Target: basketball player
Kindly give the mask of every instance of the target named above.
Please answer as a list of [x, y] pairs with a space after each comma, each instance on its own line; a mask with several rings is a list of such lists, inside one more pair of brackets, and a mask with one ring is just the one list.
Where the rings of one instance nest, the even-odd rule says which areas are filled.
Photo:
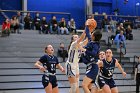
[[64, 68], [59, 64], [57, 57], [53, 55], [54, 51], [53, 47], [51, 46], [53, 45], [49, 45], [45, 48], [45, 52], [46, 54], [39, 59], [35, 64], [35, 66], [41, 70], [43, 73], [44, 71], [44, 74], [42, 78], [42, 83], [45, 89], [46, 93], [59, 93], [58, 87], [56, 86], [58, 86], [56, 77], [55, 72], [56, 74], [56, 67], [57, 67], [63, 72], [64, 72]]
[[[96, 28], [92, 29], [90, 29], [89, 22], [95, 22], [91, 20], [95, 20], [93, 19], [88, 19], [87, 21], [88, 25], [87, 23], [85, 29], [86, 36], [88, 39], [88, 43], [86, 47], [84, 48], [84, 52], [85, 52], [83, 56], [82, 55], [82, 60], [87, 66], [86, 71], [86, 75], [83, 79], [82, 86], [84, 90], [85, 93], [90, 93], [89, 86], [93, 80], [94, 83], [96, 78], [96, 77], [98, 73], [98, 65], [95, 63], [99, 60], [96, 59], [98, 59], [98, 55], [100, 48], [99, 42], [102, 36], [101, 32], [99, 31], [92, 31]], [[93, 32], [91, 35], [90, 32]]]
[[[69, 92], [72, 93], [79, 93], [79, 65], [78, 63], [80, 59], [80, 57], [82, 50], [80, 50], [80, 46], [85, 46], [86, 45], [88, 41], [87, 39], [82, 42], [81, 43], [82, 39], [83, 38], [79, 38], [78, 35], [73, 35], [71, 39], [71, 42], [69, 47], [68, 56], [68, 60], [67, 60], [65, 65], [66, 69], [66, 75], [68, 76], [69, 84], [70, 82], [70, 87], [71, 87]], [[81, 37], [85, 37], [85, 36], [84, 32]], [[80, 45], [79, 44], [80, 42]]]
[[113, 78], [113, 75], [115, 67], [119, 67], [118, 68], [121, 72], [124, 78], [125, 76], [126, 78], [126, 74], [123, 70], [120, 64], [119, 64], [117, 59], [113, 58], [112, 50], [111, 49], [107, 49], [105, 53], [106, 55], [106, 59], [101, 60], [103, 61], [98, 61], [97, 63], [100, 68], [100, 73], [98, 79], [98, 83], [100, 88], [102, 88], [103, 92], [106, 93], [118, 93], [118, 90], [115, 84], [115, 82]]

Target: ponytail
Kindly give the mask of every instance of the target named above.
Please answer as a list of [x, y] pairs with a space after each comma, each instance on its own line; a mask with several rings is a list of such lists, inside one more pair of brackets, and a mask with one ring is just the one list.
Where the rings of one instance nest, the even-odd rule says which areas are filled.
[[68, 47], [68, 52], [73, 41], [73, 35], [71, 38], [71, 41]]

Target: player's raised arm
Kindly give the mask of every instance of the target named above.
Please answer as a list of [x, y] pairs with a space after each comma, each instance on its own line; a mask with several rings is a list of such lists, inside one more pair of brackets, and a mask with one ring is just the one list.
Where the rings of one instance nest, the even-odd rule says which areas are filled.
[[85, 31], [83, 31], [83, 32], [77, 41], [77, 45], [78, 44], [83, 41], [83, 38], [84, 40], [86, 33], [85, 35]]
[[[86, 27], [85, 29], [79, 38], [77, 42], [78, 44], [83, 41], [84, 37], [85, 39], [86, 33], [85, 34]], [[88, 24], [88, 19], [85, 23], [85, 28]]]

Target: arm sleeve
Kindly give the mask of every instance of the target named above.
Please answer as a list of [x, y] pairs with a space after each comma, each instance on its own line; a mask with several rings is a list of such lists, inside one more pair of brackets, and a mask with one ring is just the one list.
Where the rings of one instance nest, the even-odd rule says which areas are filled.
[[46, 55], [42, 56], [39, 60], [42, 64], [47, 61], [47, 58], [44, 56]]
[[85, 54], [86, 52], [87, 54], [96, 56], [99, 50], [99, 46], [96, 44], [94, 44], [94, 46], [92, 50], [93, 51], [86, 50]]
[[91, 40], [90, 32], [87, 26], [86, 27], [85, 31], [86, 35], [87, 39], [88, 37], [88, 41], [92, 41]]

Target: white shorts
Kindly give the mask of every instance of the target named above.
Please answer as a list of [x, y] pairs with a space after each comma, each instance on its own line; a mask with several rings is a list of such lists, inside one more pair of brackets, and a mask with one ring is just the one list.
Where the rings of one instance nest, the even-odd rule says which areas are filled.
[[79, 67], [78, 62], [76, 66], [75, 64], [68, 62], [66, 62], [65, 65], [65, 71], [67, 76], [69, 77], [76, 76], [76, 74], [79, 74]]

